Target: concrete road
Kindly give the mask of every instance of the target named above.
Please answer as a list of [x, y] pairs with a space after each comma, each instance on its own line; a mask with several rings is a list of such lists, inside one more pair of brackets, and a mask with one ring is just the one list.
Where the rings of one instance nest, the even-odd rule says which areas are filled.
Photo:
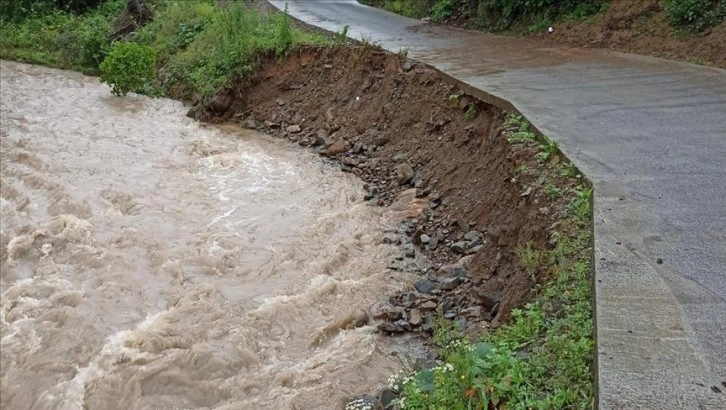
[[597, 359], [598, 402], [601, 409], [726, 409], [726, 189], [726, 71], [615, 52], [551, 47], [534, 41], [506, 38], [463, 30], [438, 27], [345, 0], [271, 0], [279, 9], [288, 4], [290, 14], [304, 22], [337, 32], [348, 24], [351, 38], [367, 38], [394, 52], [408, 48], [410, 57], [429, 64], [472, 87], [469, 91], [506, 107], [509, 101], [542, 131], [559, 142], [563, 150], [595, 184], [595, 216]]

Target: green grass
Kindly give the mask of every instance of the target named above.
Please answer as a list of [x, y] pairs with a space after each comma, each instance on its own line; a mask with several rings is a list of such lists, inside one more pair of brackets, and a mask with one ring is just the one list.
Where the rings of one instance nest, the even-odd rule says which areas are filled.
[[[591, 409], [593, 404], [593, 388], [592, 371], [594, 343], [591, 301], [592, 241], [591, 235], [592, 189], [583, 183], [573, 190], [561, 190], [552, 182], [558, 177], [579, 178], [576, 168], [571, 163], [538, 161], [537, 168], [548, 176], [544, 192], [553, 202], [565, 194], [570, 201], [565, 217], [552, 235], [557, 240], [554, 249], [538, 249], [531, 242], [516, 249], [520, 268], [532, 278], [534, 299], [521, 309], [513, 309], [511, 322], [475, 340], [467, 340], [447, 321], [439, 319], [435, 331], [435, 341], [440, 350], [443, 362], [434, 369], [396, 375], [390, 381], [393, 388], [401, 392], [399, 403], [402, 409], [445, 409], [449, 410], [488, 409]], [[546, 138], [538, 142], [524, 117], [511, 115], [504, 123], [507, 138], [515, 144], [528, 144], [549, 155], [557, 151], [557, 144]], [[517, 182], [528, 169], [521, 164], [515, 171], [512, 182]]]
[[66, 69], [70, 69], [97, 75], [99, 66], [110, 49], [108, 38], [110, 23], [125, 6], [125, 1], [107, 1], [99, 7], [83, 15], [79, 15], [55, 10], [46, 10], [42, 14], [34, 13], [19, 21], [12, 22], [4, 18], [0, 27], [0, 58]]
[[[281, 57], [302, 43], [329, 43], [320, 36], [308, 34], [294, 28], [287, 13], [263, 14], [236, 3], [219, 8], [213, 0], [186, 2], [155, 2], [155, 20], [134, 34], [131, 41], [151, 48], [155, 55], [157, 76], [152, 87], [145, 87], [150, 92], [190, 100], [211, 96], [234, 81], [248, 79], [257, 69], [262, 56], [273, 55]], [[97, 74], [99, 66], [111, 48], [108, 38], [111, 23], [125, 6], [126, 2], [113, 0], [103, 3], [100, 7], [82, 15], [53, 11], [40, 15], [35, 15], [14, 23], [3, 24], [0, 40], [1, 56], [3, 58]]]

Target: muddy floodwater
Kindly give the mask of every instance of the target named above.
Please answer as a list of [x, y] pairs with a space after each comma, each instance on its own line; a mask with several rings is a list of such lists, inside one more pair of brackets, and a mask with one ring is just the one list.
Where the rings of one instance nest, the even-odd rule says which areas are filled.
[[180, 102], [134, 96], [115, 98], [98, 79], [62, 71], [7, 62], [1, 62], [1, 283], [0, 406], [4, 409], [335, 409], [349, 395], [371, 391], [401, 366], [401, 358], [414, 349], [409, 341], [382, 338], [371, 325], [347, 329], [359, 313], [411, 278], [385, 268], [399, 250], [382, 243], [383, 230], [391, 223], [378, 209], [364, 204], [361, 182], [320, 161], [314, 154], [258, 133], [233, 127], [205, 127], [185, 117], [186, 109]]

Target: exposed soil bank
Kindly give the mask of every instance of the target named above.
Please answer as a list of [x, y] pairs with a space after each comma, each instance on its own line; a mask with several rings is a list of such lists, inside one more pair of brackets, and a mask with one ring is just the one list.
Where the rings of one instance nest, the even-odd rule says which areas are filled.
[[673, 28], [668, 24], [665, 13], [657, 0], [640, 0], [636, 1], [613, 1], [607, 12], [596, 16], [589, 21], [573, 21], [557, 25], [551, 34], [543, 33], [536, 36], [553, 43], [562, 43], [585, 47], [607, 48], [625, 52], [641, 54], [726, 68], [726, 21], [698, 35], [688, 34], [676, 35]]
[[[355, 173], [368, 183], [371, 201], [380, 205], [393, 205], [406, 211], [401, 216], [410, 220], [406, 228], [416, 249], [408, 252], [424, 252], [434, 261], [439, 275], [450, 276], [456, 267], [446, 266], [458, 261], [472, 272], [466, 286], [454, 285], [455, 304], [461, 309], [479, 306], [469, 322], [492, 321], [496, 324], [508, 318], [512, 309], [528, 301], [534, 280], [543, 280], [539, 273], [525, 273], [515, 251], [527, 247], [546, 249], [552, 243], [551, 228], [560, 219], [569, 199], [567, 195], [547, 195], [543, 178], [526, 170], [537, 170], [536, 149], [510, 145], [503, 134], [506, 113], [496, 107], [464, 95], [434, 69], [368, 46], [343, 48], [303, 48], [281, 62], [269, 58], [249, 85], [240, 84], [203, 105], [195, 107], [190, 114], [204, 121], [239, 121], [250, 127], [264, 128], [274, 135], [287, 137], [303, 146], [316, 146], [320, 154], [338, 160], [344, 170]], [[578, 182], [574, 178], [555, 181], [563, 193]], [[549, 159], [555, 161], [564, 160], [558, 154]], [[430, 270], [429, 275], [436, 281], [436, 274]]]

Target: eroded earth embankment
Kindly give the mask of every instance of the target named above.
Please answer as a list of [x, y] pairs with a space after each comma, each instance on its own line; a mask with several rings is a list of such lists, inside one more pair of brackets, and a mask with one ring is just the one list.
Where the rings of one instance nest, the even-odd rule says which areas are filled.
[[385, 331], [428, 330], [435, 310], [475, 331], [507, 320], [512, 309], [528, 301], [534, 281], [542, 281], [545, 270], [522, 268], [519, 255], [522, 249], [549, 249], [557, 242], [551, 233], [567, 208], [568, 191], [582, 181], [572, 175], [546, 180], [541, 163], [556, 164], [566, 161], [557, 150], [544, 158], [530, 146], [508, 143], [507, 112], [463, 94], [436, 70], [366, 45], [346, 48], [301, 48], [282, 61], [270, 58], [263, 62], [261, 70], [249, 84], [242, 82], [191, 110], [190, 115], [205, 121], [237, 121], [309, 147], [340, 164], [343, 170], [362, 177], [371, 203], [405, 210], [400, 235], [389, 235], [392, 242], [403, 240], [404, 256], [411, 257], [420, 252], [431, 258], [433, 265], [409, 291], [390, 295], [390, 304], [374, 314], [391, 322], [378, 327]]

